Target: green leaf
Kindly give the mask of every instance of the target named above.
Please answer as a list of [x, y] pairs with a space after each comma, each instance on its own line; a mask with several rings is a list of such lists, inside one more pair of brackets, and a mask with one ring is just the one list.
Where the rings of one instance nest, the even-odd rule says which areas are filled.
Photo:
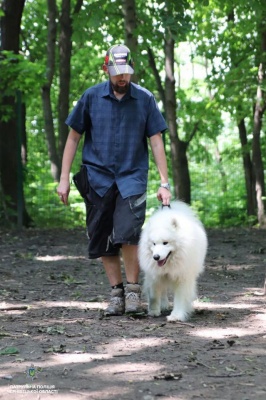
[[14, 355], [19, 353], [19, 350], [15, 347], [8, 347], [0, 351], [0, 355]]

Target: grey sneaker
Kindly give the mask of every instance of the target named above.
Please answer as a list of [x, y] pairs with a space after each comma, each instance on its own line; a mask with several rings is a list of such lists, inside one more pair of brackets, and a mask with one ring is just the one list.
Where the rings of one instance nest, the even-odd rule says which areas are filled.
[[112, 289], [111, 294], [111, 296], [109, 304], [104, 313], [107, 316], [123, 315], [125, 311], [125, 302], [123, 289], [117, 288], [116, 289]]
[[141, 301], [141, 288], [139, 284], [128, 284], [126, 285], [125, 294], [125, 312], [128, 313], [138, 313], [144, 311], [142, 310]]

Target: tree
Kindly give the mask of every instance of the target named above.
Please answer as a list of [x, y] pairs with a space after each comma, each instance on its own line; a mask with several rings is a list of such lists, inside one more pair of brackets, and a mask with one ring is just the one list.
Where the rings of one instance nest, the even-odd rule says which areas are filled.
[[[22, 170], [21, 159], [21, 145], [23, 132], [25, 132], [25, 116], [21, 102], [20, 93], [13, 90], [9, 90], [7, 81], [7, 86], [1, 99], [0, 118], [0, 189], [2, 196], [2, 207], [4, 220], [8, 224], [28, 225], [30, 221], [29, 217], [26, 211], [23, 191], [21, 171]], [[1, 51], [0, 60], [2, 72], [7, 69], [14, 69], [13, 63], [19, 63], [19, 58], [14, 57], [9, 59], [9, 64], [6, 63], [7, 52], [11, 52], [16, 55], [19, 51], [20, 45], [20, 26], [25, 0], [2, 0], [2, 7], [3, 14], [0, 21], [1, 39]]]
[[[238, 128], [242, 149], [237, 149], [236, 140], [230, 150], [238, 154], [242, 152], [246, 175], [247, 189], [252, 188], [248, 193], [248, 205], [257, 205], [254, 180], [259, 178], [261, 187], [259, 197], [263, 197], [262, 175], [255, 176], [256, 161], [264, 158], [261, 136], [264, 112], [262, 105], [264, 100], [264, 59], [259, 49], [262, 42], [262, 3], [252, 0], [251, 5], [244, 2], [209, 0], [192, 1], [159, 0], [155, 2], [139, 0], [115, 0], [111, 3], [101, 0], [90, 2], [79, 0], [70, 0], [39, 2], [28, 0], [24, 9], [22, 27], [22, 49], [24, 56], [11, 57], [6, 54], [2, 62], [2, 68], [9, 61], [13, 72], [9, 85], [3, 86], [1, 73], [0, 89], [4, 89], [6, 98], [11, 92], [11, 79], [13, 94], [15, 86], [19, 87], [25, 100], [22, 79], [19, 83], [14, 71], [28, 59], [42, 71], [34, 83], [35, 96], [27, 99], [27, 125], [31, 140], [41, 148], [40, 156], [36, 163], [41, 168], [51, 165], [54, 182], [59, 179], [62, 153], [68, 129], [64, 122], [68, 112], [68, 107], [75, 102], [86, 88], [106, 78], [101, 70], [106, 48], [119, 41], [124, 41], [132, 50], [138, 82], [154, 93], [167, 119], [169, 131], [165, 138], [171, 177], [174, 181], [175, 195], [189, 203], [191, 199], [190, 165], [197, 160], [212, 156], [208, 149], [210, 138], [213, 146], [217, 146], [221, 174], [226, 177], [223, 161], [225, 153], [220, 152], [217, 136], [221, 135], [223, 122], [220, 116], [222, 111], [228, 112]], [[192, 64], [208, 61], [208, 76], [203, 91], [208, 87], [210, 95], [202, 94], [201, 87], [203, 83], [193, 78], [189, 87], [182, 86], [180, 76], [180, 43], [189, 40], [194, 43], [191, 54]], [[258, 127], [257, 142], [250, 140], [250, 131], [255, 132]], [[34, 180], [33, 157], [30, 157], [31, 179]], [[261, 62], [262, 67], [259, 85], [256, 72]], [[6, 105], [4, 119], [13, 110]], [[45, 137], [48, 148], [49, 161], [45, 150]], [[253, 12], [252, 7], [257, 3], [258, 13]], [[41, 97], [43, 105], [43, 114], [39, 110]], [[11, 69], [5, 68], [5, 77]], [[262, 95], [256, 104], [257, 94]], [[247, 40], [249, 32], [255, 33]], [[234, 9], [237, 17], [234, 21]], [[249, 213], [255, 212], [249, 207]], [[257, 86], [262, 90], [257, 92]]]
[[260, 226], [266, 227], [265, 202], [265, 194], [264, 169], [261, 151], [260, 136], [261, 138], [262, 122], [266, 107], [266, 89], [265, 91], [266, 79], [265, 71], [266, 65], [266, 28], [265, 24], [266, 8], [261, 12], [261, 21], [259, 21], [258, 34], [260, 44], [260, 48], [258, 66], [258, 79], [257, 94], [254, 106], [253, 138], [252, 147], [252, 159], [255, 177], [255, 186], [258, 215], [258, 219]]
[[[61, 8], [59, 18], [59, 22], [57, 22], [58, 12], [56, 0], [47, 0], [48, 14], [47, 39], [47, 60], [46, 81], [42, 87], [42, 99], [46, 137], [49, 157], [51, 162], [51, 172], [55, 181], [59, 181], [61, 172], [61, 162], [65, 144], [68, 133], [68, 128], [65, 124], [65, 120], [69, 110], [69, 97], [70, 89], [71, 67], [72, 37], [72, 24], [73, 20], [71, 8], [71, 0], [62, 0]], [[59, 72], [59, 89], [57, 113], [58, 117], [58, 141], [56, 138], [54, 123], [54, 113], [52, 109], [51, 91], [56, 67], [56, 44], [57, 40], [59, 45], [59, 64], [58, 68]], [[74, 8], [73, 15], [78, 14], [83, 4], [83, 0], [77, 0]], [[59, 30], [59, 38], [56, 36]]]
[[[194, 13], [195, 30], [194, 39], [198, 53], [203, 55], [209, 60], [212, 66], [209, 72], [208, 84], [215, 92], [215, 100], [221, 108], [230, 113], [238, 128], [244, 168], [247, 197], [247, 210], [249, 215], [255, 214], [257, 208], [257, 218], [260, 225], [265, 226], [265, 192], [263, 160], [260, 140], [263, 123], [263, 116], [265, 112], [265, 59], [266, 53], [265, 16], [266, 10], [265, 3], [256, 1], [244, 2], [238, 2], [214, 0], [201, 7], [195, 6]], [[252, 132], [252, 139], [247, 138], [247, 122]]]
[[47, 56], [46, 79], [41, 89], [43, 109], [44, 121], [44, 125], [46, 138], [49, 157], [51, 164], [51, 173], [55, 181], [60, 179], [60, 158], [57, 151], [55, 131], [54, 124], [54, 119], [52, 107], [51, 96], [51, 89], [53, 82], [55, 70], [57, 27], [56, 18], [57, 20], [57, 11], [56, 0], [47, 0], [48, 12], [47, 44]]
[[[125, 39], [125, 43], [130, 49], [133, 54], [137, 54], [138, 40], [136, 33], [137, 25], [136, 7], [135, 0], [123, 0], [122, 7], [124, 19]], [[132, 77], [132, 81], [136, 83], [138, 79], [136, 72]]]
[[[176, 68], [175, 47], [185, 38], [189, 25], [189, 18], [185, 15], [185, 11], [188, 6], [187, 0], [176, 2], [169, 0], [165, 2], [164, 8], [158, 7], [154, 8], [152, 4], [149, 9], [151, 17], [150, 25], [154, 25], [154, 39], [149, 35], [145, 42], [147, 46], [147, 51], [149, 59], [149, 67], [153, 72], [158, 92], [162, 101], [169, 129], [171, 156], [172, 173], [174, 185], [175, 196], [183, 200], [189, 204], [191, 200], [191, 187], [187, 155], [187, 151], [189, 143], [198, 129], [194, 129], [188, 140], [181, 140], [179, 133], [179, 128], [177, 122], [177, 89], [175, 75]], [[163, 84], [161, 77], [158, 57], [155, 57], [152, 47], [157, 49], [161, 47], [164, 52], [164, 69], [165, 79]], [[159, 0], [158, 4], [162, 4]]]

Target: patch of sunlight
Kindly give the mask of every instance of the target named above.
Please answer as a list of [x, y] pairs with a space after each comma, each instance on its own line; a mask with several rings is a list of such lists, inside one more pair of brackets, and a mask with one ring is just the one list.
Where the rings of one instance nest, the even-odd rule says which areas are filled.
[[[128, 357], [128, 362], [131, 362], [130, 358], [134, 353], [149, 347], [156, 347], [161, 348], [164, 344], [169, 343], [169, 339], [158, 338], [154, 337], [147, 338], [138, 338], [129, 339], [131, 338], [115, 340], [95, 348], [95, 353], [69, 353], [57, 355], [51, 355], [50, 361], [53, 360], [57, 363], [62, 364], [79, 363], [90, 362], [96, 360], [108, 360], [112, 359], [112, 363], [117, 359], [118, 365], [122, 365], [119, 361], [120, 357]], [[155, 368], [155, 364], [148, 363], [138, 363], [138, 367], [143, 364], [143, 368], [149, 368], [148, 365], [152, 365], [151, 368]], [[160, 364], [156, 364], [156, 368], [158, 368]], [[107, 368], [108, 372], [110, 370]], [[94, 368], [97, 370], [97, 367]], [[130, 364], [126, 364], [127, 366]]]
[[87, 258], [83, 256], [65, 256], [59, 255], [51, 256], [47, 255], [45, 256], [38, 256], [34, 257], [35, 260], [40, 261], [48, 262], [52, 261], [67, 260], [85, 259]]
[[195, 306], [200, 309], [213, 309], [217, 310], [222, 309], [249, 309], [256, 308], [259, 306], [256, 304], [252, 304], [242, 303], [244, 304], [238, 303], [224, 303], [208, 302], [204, 302], [197, 300], [194, 303]]
[[[112, 363], [112, 369], [109, 364], [102, 364], [93, 368], [90, 368], [90, 372], [94, 374], [104, 374], [106, 377], [116, 375], [116, 379], [124, 381], [124, 374], [127, 374], [127, 379], [132, 380], [138, 379], [139, 380], [149, 380], [153, 374], [159, 373], [162, 369], [162, 365], [159, 363], [149, 363], [135, 362], [131, 362], [129, 356], [129, 362], [125, 363], [118, 363], [116, 364]], [[139, 374], [141, 374], [141, 378], [139, 378]], [[135, 377], [137, 373], [138, 377]]]
[[93, 361], [97, 361], [108, 360], [112, 359], [112, 355], [106, 352], [96, 353], [78, 353], [72, 352], [74, 353], [58, 354], [52, 355], [49, 359], [50, 366], [53, 362], [58, 365], [62, 364], [63, 365], [68, 364], [89, 363]]
[[[144, 349], [142, 348], [153, 348], [157, 346], [161, 348], [164, 344], [168, 344], [173, 341], [173, 339], [167, 338], [157, 337], [153, 337], [151, 336], [146, 338], [140, 337], [142, 338], [123, 338], [119, 340], [114, 340], [104, 345], [104, 350], [117, 356], [123, 356], [123, 352], [125, 348], [125, 342], [126, 344], [126, 354], [130, 356], [130, 352], [135, 351], [133, 352], [139, 351]], [[140, 329], [143, 330], [143, 327]]]
[[252, 334], [250, 329], [240, 328], [229, 326], [231, 327], [223, 328], [212, 328], [210, 327], [203, 329], [198, 328], [196, 331], [190, 331], [190, 335], [209, 339], [222, 339], [227, 338], [232, 336], [236, 336], [239, 337], [248, 335]]
[[83, 309], [81, 310], [88, 309], [105, 309], [107, 305], [107, 302], [96, 302], [76, 301], [54, 301], [56, 302], [50, 301], [43, 301], [35, 303], [31, 303], [30, 307], [36, 309], [34, 308], [40, 309], [41, 307], [46, 308], [60, 308], [60, 307], [64, 308]]
[[99, 302], [73, 301], [42, 301], [37, 302], [33, 302], [27, 303], [28, 302], [20, 303], [10, 303], [6, 301], [0, 303], [0, 307], [3, 308], [13, 307], [8, 311], [11, 313], [21, 314], [27, 312], [28, 309], [54, 308], [78, 309], [82, 310], [86, 310], [105, 309], [107, 305], [107, 302], [103, 302], [97, 301]]

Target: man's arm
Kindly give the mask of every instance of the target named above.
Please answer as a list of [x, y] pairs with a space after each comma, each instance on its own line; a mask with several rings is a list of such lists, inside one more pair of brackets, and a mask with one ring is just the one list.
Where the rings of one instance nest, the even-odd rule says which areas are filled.
[[[167, 161], [164, 149], [164, 146], [161, 133], [160, 132], [155, 135], [153, 135], [150, 139], [150, 143], [153, 155], [157, 166], [161, 181], [161, 184], [169, 183], [168, 182]], [[171, 194], [170, 190], [167, 189], [160, 186], [157, 193], [157, 197], [160, 202], [161, 200], [164, 205], [168, 205], [170, 204]]]
[[57, 189], [57, 192], [62, 202], [66, 205], [68, 204], [68, 198], [70, 190], [70, 179], [69, 179], [71, 168], [78, 146], [81, 136], [79, 133], [72, 129], [71, 129], [68, 136], [65, 147], [63, 155], [62, 164], [61, 175], [59, 185]]

